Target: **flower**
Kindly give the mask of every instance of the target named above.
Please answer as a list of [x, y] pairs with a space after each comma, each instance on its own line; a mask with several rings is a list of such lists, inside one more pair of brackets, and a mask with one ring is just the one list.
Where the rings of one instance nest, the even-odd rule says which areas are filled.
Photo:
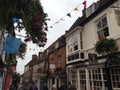
[[[44, 11], [39, 0], [11, 0], [13, 1], [9, 0], [2, 0], [4, 1], [0, 1], [0, 7], [1, 5], [0, 12], [0, 30], [5, 30], [10, 34], [14, 36], [15, 36], [15, 28], [17, 28], [16, 30], [20, 31], [19, 32], [25, 28], [26, 33], [29, 38], [34, 42], [32, 43], [36, 43], [36, 44], [40, 43], [40, 42], [45, 44], [47, 42], [38, 38], [43, 35], [44, 35], [44, 37], [40, 37], [42, 38], [46, 38], [46, 34], [45, 36], [44, 33], [41, 32], [46, 32], [47, 30], [47, 25], [46, 21], [47, 19], [47, 15]], [[12, 24], [17, 23], [17, 26], [16, 27]]]

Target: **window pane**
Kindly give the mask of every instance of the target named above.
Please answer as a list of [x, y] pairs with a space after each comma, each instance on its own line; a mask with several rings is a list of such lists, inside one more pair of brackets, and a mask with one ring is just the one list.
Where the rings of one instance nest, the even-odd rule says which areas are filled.
[[102, 20], [102, 27], [103, 27], [107, 26], [107, 20], [105, 16]]
[[105, 29], [104, 27], [104, 35], [105, 37], [109, 36], [109, 31], [107, 26]]
[[119, 27], [120, 25], [120, 10], [115, 10], [116, 20]]
[[[90, 83], [90, 90], [104, 90], [106, 88], [107, 89], [107, 87], [105, 85], [106, 80], [103, 79], [102, 77], [103, 77], [103, 74], [102, 74], [103, 71], [102, 71], [103, 69], [102, 68], [98, 68], [98, 69], [89, 69], [89, 83]], [[105, 88], [103, 89], [103, 88]]]
[[100, 30], [101, 28], [101, 24], [100, 20], [97, 24], [97, 30]]
[[109, 36], [109, 29], [107, 23], [107, 18], [105, 17], [102, 18], [98, 20], [100, 21], [97, 21], [96, 26], [97, 24], [97, 29], [98, 37], [100, 38], [104, 36], [106, 37]]
[[75, 55], [75, 59], [79, 59], [79, 53], [78, 53], [76, 54]]
[[74, 49], [74, 51], [78, 50], [78, 46], [77, 42], [75, 43], [73, 43]]
[[99, 38], [103, 36], [104, 36], [102, 29], [101, 31], [98, 31], [98, 36]]
[[86, 90], [86, 76], [84, 68], [83, 70], [81, 70], [83, 69], [79, 70], [79, 73], [80, 77], [79, 75], [80, 79], [80, 90]]

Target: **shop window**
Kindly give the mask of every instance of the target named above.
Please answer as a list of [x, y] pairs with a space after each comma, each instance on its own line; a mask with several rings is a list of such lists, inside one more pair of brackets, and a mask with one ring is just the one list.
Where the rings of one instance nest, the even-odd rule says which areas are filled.
[[111, 70], [111, 80], [113, 89], [118, 88], [116, 89], [120, 89], [120, 67], [118, 68], [111, 68], [110, 72]]
[[105, 69], [103, 68], [99, 68], [95, 69], [89, 69], [89, 78], [90, 88], [89, 86], [90, 90], [107, 90], [106, 81], [107, 83], [105, 76], [106, 78], [105, 74], [106, 75], [105, 71], [104, 73]]
[[97, 31], [98, 35], [99, 38], [104, 37], [110, 36], [109, 35], [109, 31], [108, 27], [107, 20], [106, 16], [101, 18], [96, 22]]
[[80, 84], [80, 90], [86, 90], [86, 74], [84, 69], [80, 69], [79, 72]]
[[78, 81], [77, 76], [77, 71], [75, 69], [71, 68], [69, 68], [69, 71], [68, 74], [69, 72], [68, 77], [68, 81], [70, 81], [72, 85], [77, 85], [77, 79]]

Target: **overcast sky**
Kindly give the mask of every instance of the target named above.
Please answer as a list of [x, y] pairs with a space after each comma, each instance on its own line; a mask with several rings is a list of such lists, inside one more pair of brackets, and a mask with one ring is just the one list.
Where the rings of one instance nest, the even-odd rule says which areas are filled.
[[[43, 7], [44, 11], [44, 12], [48, 14], [48, 18], [50, 18], [50, 21], [48, 21], [48, 29], [47, 36], [48, 40], [46, 46], [43, 48], [41, 48], [35, 45], [30, 42], [26, 43], [28, 44], [28, 47], [26, 55], [24, 60], [18, 59], [17, 70], [17, 72], [22, 73], [24, 72], [24, 65], [26, 65], [31, 59], [33, 54], [37, 54], [37, 56], [39, 51], [43, 51], [62, 35], [66, 33], [64, 32], [69, 29], [73, 24], [76, 20], [76, 19], [82, 15], [82, 11], [84, 7], [84, 5], [82, 4], [85, 0], [40, 0], [41, 3]], [[87, 7], [93, 3], [94, 2], [99, 1], [97, 0], [86, 0], [86, 8]], [[79, 11], [75, 11], [74, 8], [75, 8], [77, 7]], [[68, 13], [70, 13], [71, 17], [67, 16]], [[62, 18], [64, 19], [61, 19]]]

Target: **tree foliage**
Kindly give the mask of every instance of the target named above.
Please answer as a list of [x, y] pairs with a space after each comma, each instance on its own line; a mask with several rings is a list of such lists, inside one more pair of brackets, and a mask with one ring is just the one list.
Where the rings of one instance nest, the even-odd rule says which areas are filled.
[[[47, 40], [46, 36], [47, 26], [46, 19], [47, 21], [47, 15], [48, 14], [44, 13], [43, 8], [40, 3], [39, 0], [0, 0], [0, 8], [1, 6], [0, 11], [0, 30], [6, 30], [8, 33], [13, 35], [14, 37], [15, 35], [15, 31], [13, 30], [18, 30], [20, 32], [24, 28], [26, 32], [26, 36], [25, 41], [29, 40], [31, 40], [34, 42], [32, 43], [37, 43], [40, 47], [45, 45]], [[17, 23], [17, 25], [15, 26], [12, 24]], [[26, 39], [27, 37], [27, 40]]]
[[14, 71], [12, 78], [12, 84], [17, 90], [18, 88], [18, 86], [20, 82], [20, 74], [15, 72]]

